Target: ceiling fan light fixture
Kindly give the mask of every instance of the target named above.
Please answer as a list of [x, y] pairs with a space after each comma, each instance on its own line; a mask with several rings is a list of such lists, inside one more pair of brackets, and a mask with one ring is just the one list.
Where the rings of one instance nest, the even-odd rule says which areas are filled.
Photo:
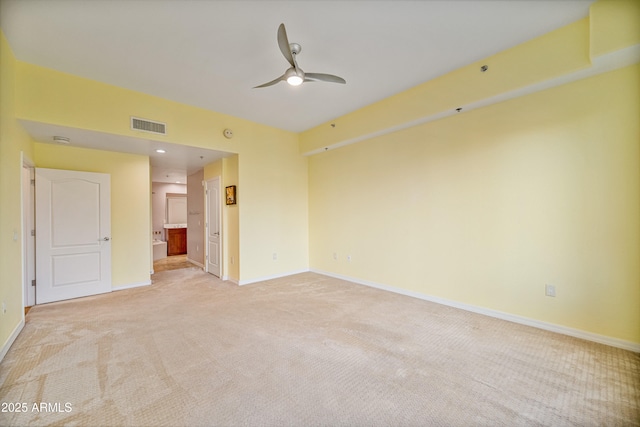
[[293, 75], [287, 78], [287, 83], [292, 86], [298, 86], [303, 83], [303, 78], [297, 75]]
[[283, 77], [289, 85], [294, 86], [298, 86], [303, 83], [304, 79], [304, 73], [301, 69], [297, 69], [291, 66], [285, 73]]

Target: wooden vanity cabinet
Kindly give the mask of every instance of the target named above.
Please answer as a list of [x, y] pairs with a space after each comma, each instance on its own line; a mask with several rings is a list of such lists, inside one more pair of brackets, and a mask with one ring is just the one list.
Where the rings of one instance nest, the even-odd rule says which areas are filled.
[[166, 230], [168, 234], [167, 239], [167, 255], [169, 256], [187, 254], [187, 228], [170, 228]]

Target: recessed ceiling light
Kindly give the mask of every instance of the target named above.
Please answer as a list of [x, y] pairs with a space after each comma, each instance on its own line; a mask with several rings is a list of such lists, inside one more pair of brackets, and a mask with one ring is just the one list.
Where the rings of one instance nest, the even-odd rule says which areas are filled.
[[157, 149], [155, 150], [156, 152], [162, 154], [167, 152], [163, 149]]

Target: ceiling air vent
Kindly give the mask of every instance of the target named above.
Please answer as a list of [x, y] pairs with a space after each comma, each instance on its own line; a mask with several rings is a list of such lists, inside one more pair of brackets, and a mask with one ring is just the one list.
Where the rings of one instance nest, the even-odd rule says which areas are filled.
[[144, 119], [133, 117], [131, 117], [131, 129], [165, 135], [166, 133], [166, 123], [156, 122]]

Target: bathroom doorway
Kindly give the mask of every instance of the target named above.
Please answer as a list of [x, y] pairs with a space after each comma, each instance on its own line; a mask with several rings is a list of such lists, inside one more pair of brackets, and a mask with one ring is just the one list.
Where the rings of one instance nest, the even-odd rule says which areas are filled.
[[153, 238], [153, 272], [193, 267], [187, 258], [187, 231], [188, 205], [187, 200], [188, 192], [186, 179], [170, 177], [176, 180], [172, 182], [152, 182], [152, 216]]
[[183, 171], [163, 171], [163, 173], [153, 173], [152, 186], [152, 216], [153, 238], [153, 272], [186, 268], [199, 268], [204, 269], [204, 228], [205, 224], [204, 189], [203, 185], [204, 175], [204, 169], [198, 169], [189, 174]]

